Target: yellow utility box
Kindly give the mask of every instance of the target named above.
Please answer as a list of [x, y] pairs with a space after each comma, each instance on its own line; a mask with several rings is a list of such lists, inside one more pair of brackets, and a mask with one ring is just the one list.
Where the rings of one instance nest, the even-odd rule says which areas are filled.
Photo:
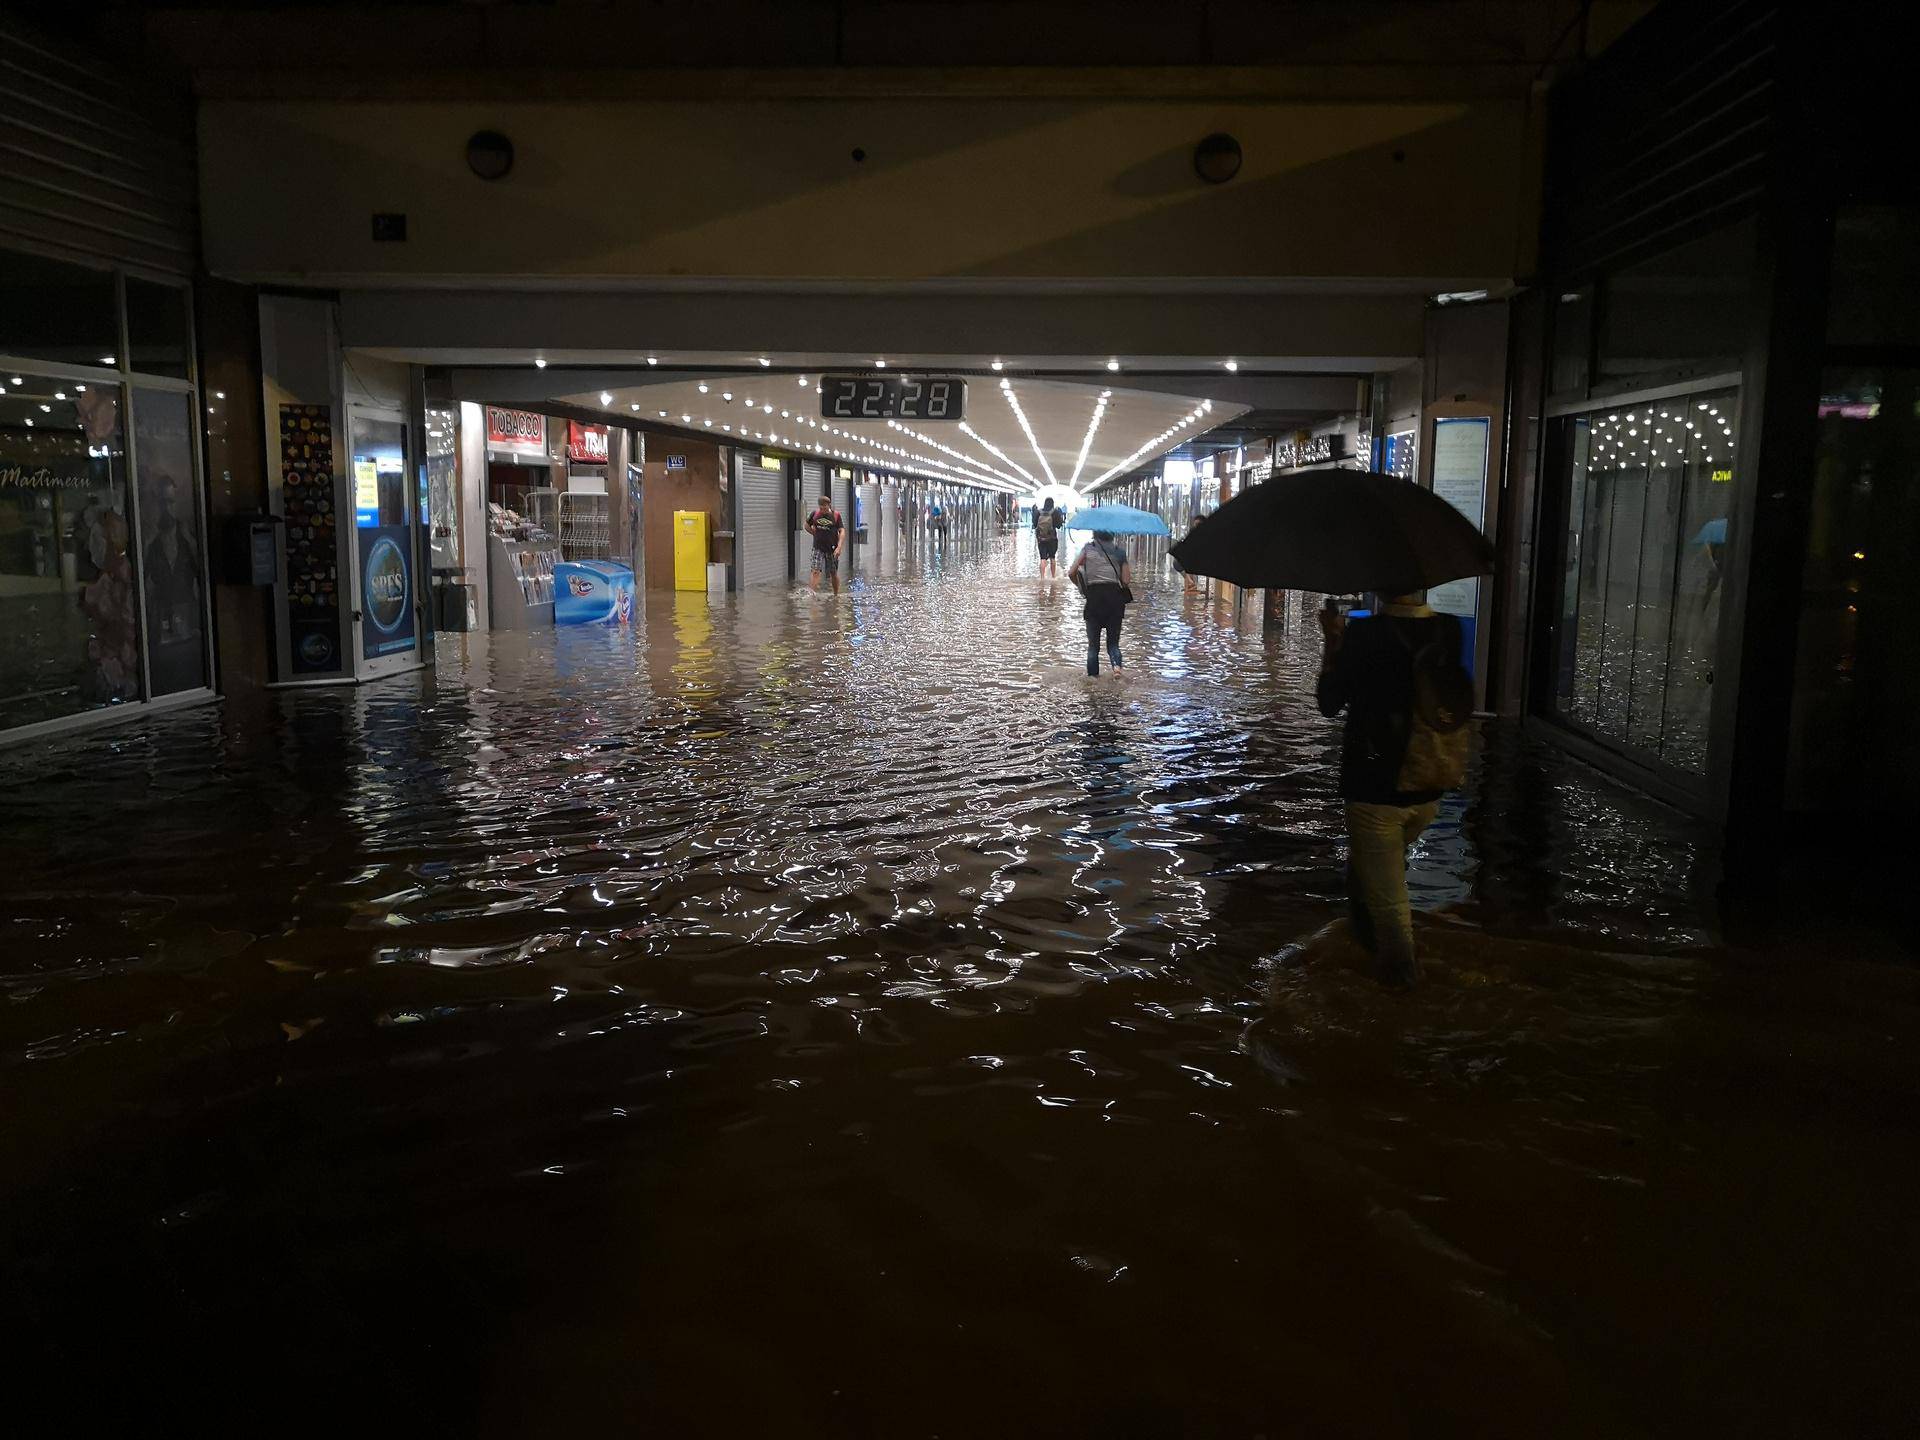
[[710, 515], [704, 511], [675, 511], [674, 516], [674, 588], [678, 591], [705, 591], [707, 587], [707, 567], [710, 548]]

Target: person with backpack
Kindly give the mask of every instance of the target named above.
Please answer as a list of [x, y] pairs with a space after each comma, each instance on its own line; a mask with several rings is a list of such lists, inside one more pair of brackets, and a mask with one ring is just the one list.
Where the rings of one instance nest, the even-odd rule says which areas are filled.
[[1441, 796], [1465, 781], [1473, 700], [1472, 681], [1461, 662], [1462, 630], [1456, 617], [1435, 614], [1416, 592], [1391, 596], [1379, 612], [1348, 624], [1331, 596], [1320, 615], [1325, 647], [1316, 691], [1319, 708], [1329, 719], [1346, 709], [1340, 780], [1349, 843], [1348, 884], [1351, 919], [1355, 939], [1374, 956], [1378, 980], [1392, 987], [1410, 987], [1419, 977], [1406, 872], [1407, 851], [1436, 817]]
[[845, 523], [840, 513], [832, 507], [831, 496], [821, 495], [815, 511], [805, 517], [804, 527], [813, 537], [810, 588], [817, 591], [822, 573], [829, 577], [834, 595], [838, 596], [840, 589], [838, 566], [845, 535]]
[[1037, 545], [1042, 578], [1057, 578], [1058, 543], [1065, 512], [1056, 508], [1054, 500], [1050, 496], [1033, 515], [1033, 528]]
[[1082, 588], [1084, 599], [1083, 611], [1088, 637], [1087, 675], [1098, 677], [1101, 638], [1104, 631], [1108, 657], [1116, 673], [1123, 668], [1119, 644], [1120, 629], [1126, 604], [1132, 600], [1130, 561], [1111, 532], [1097, 530], [1071, 566], [1067, 577]]

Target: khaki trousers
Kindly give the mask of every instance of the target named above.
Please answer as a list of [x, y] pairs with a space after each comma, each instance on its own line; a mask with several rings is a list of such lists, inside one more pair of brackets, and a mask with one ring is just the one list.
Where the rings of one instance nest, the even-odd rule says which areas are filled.
[[1410, 980], [1417, 973], [1406, 869], [1407, 851], [1437, 816], [1438, 801], [1416, 806], [1395, 806], [1349, 802], [1345, 808], [1349, 845], [1348, 880], [1352, 930], [1356, 939], [1376, 957], [1382, 977], [1394, 981]]

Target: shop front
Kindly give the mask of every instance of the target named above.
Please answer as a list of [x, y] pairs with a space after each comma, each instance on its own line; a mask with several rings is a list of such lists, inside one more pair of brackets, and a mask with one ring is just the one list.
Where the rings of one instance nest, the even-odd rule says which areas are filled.
[[210, 699], [214, 693], [207, 535], [189, 287], [182, 281], [16, 253], [0, 253], [0, 512], [0, 741], [85, 725], [144, 708]]

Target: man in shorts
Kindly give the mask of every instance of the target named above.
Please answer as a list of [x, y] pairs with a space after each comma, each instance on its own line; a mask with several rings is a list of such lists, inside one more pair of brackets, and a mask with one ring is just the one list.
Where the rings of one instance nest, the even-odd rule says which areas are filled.
[[810, 586], [817, 591], [823, 573], [830, 578], [834, 595], [839, 595], [838, 561], [845, 537], [845, 525], [842, 516], [832, 508], [831, 496], [822, 495], [815, 510], [804, 521], [805, 528], [813, 537]]
[[1050, 497], [1045, 499], [1041, 508], [1034, 512], [1033, 523], [1039, 559], [1040, 576], [1051, 579], [1057, 576], [1057, 557], [1060, 532], [1064, 525], [1065, 515], [1063, 510], [1056, 509], [1054, 500]]

